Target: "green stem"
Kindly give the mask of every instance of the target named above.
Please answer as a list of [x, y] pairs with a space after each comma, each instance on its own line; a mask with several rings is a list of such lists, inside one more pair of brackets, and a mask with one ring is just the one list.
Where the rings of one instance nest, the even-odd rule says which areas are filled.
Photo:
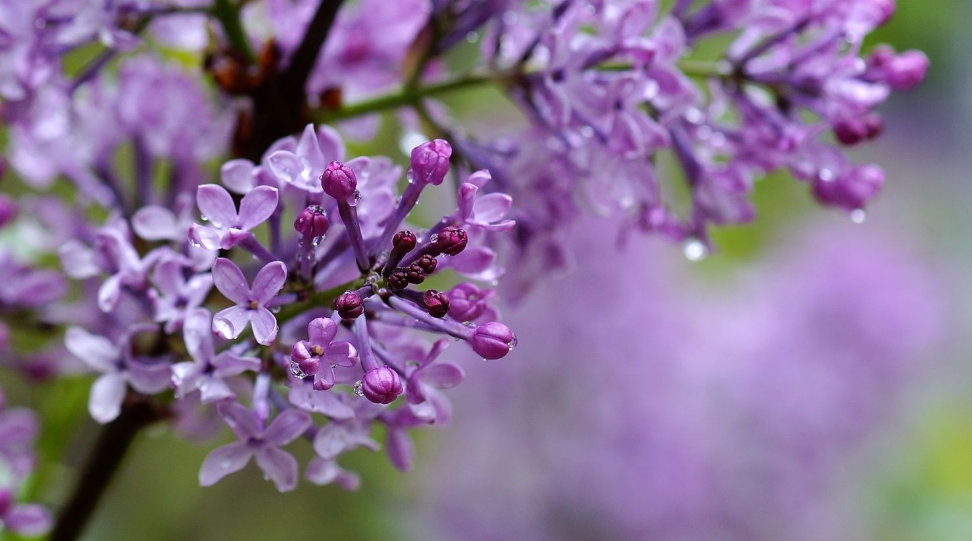
[[212, 8], [212, 13], [219, 21], [229, 42], [233, 48], [244, 54], [248, 61], [253, 63], [255, 56], [250, 46], [240, 19], [239, 7], [232, 4], [230, 0], [215, 0], [214, 4]]
[[[506, 85], [514, 76], [498, 73], [473, 72], [452, 79], [423, 86], [407, 87], [392, 93], [354, 103], [332, 111], [320, 110], [313, 113], [317, 122], [327, 123], [417, 104], [423, 99], [471, 87], [490, 85]], [[680, 69], [687, 75], [698, 78], [729, 77], [732, 73], [719, 62], [708, 62], [684, 60], [679, 63]], [[629, 64], [615, 63], [605, 63], [595, 68], [604, 71], [620, 71], [632, 68]], [[530, 74], [525, 71], [523, 75]]]

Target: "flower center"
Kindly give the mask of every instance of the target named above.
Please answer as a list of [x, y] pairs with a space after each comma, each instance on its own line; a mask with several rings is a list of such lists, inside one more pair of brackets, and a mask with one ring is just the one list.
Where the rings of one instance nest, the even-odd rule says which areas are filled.
[[248, 309], [251, 310], [255, 310], [259, 308], [260, 306], [259, 302], [255, 300], [251, 300], [248, 305]]

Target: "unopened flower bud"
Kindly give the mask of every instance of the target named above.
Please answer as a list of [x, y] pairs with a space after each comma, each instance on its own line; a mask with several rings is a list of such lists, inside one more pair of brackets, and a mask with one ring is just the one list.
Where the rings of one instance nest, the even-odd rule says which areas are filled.
[[438, 252], [453, 256], [457, 255], [463, 251], [468, 241], [465, 230], [455, 227], [446, 227], [440, 232], [433, 236], [431, 240], [433, 245]]
[[450, 301], [450, 315], [455, 319], [459, 321], [474, 321], [482, 315], [483, 315], [488, 307], [487, 301], [492, 294], [491, 290], [482, 291], [476, 284], [465, 282], [457, 285], [450, 290], [447, 294]]
[[323, 208], [317, 205], [312, 205], [305, 208], [298, 216], [294, 223], [295, 230], [305, 237], [312, 237], [316, 238], [324, 236], [329, 227], [329, 220]]
[[912, 50], [903, 52], [895, 57], [888, 67], [888, 76], [887, 81], [890, 87], [896, 91], [905, 91], [910, 90], [918, 86], [924, 79], [928, 69], [929, 61], [926, 55], [920, 51]]
[[405, 254], [414, 249], [417, 242], [416, 236], [411, 231], [400, 231], [393, 236], [393, 246], [396, 251]]
[[366, 398], [372, 402], [380, 404], [388, 404], [394, 401], [403, 391], [403, 386], [399, 376], [396, 372], [387, 366], [383, 366], [369, 371], [364, 375], [362, 382], [361, 390]]
[[437, 267], [437, 260], [430, 255], [426, 254], [417, 259], [414, 264], [418, 266], [426, 275], [432, 274]]
[[405, 275], [408, 282], [414, 284], [421, 284], [425, 278], [425, 274], [421, 267], [416, 263], [414, 263], [405, 268]]
[[351, 291], [346, 291], [339, 296], [334, 306], [342, 319], [350, 320], [355, 319], [364, 313], [364, 308], [362, 298], [357, 292]]
[[866, 140], [874, 139], [880, 134], [883, 129], [883, 121], [880, 115], [871, 113], [862, 117], [845, 120], [836, 123], [833, 128], [834, 134], [838, 141], [847, 146], [852, 146]]
[[353, 171], [341, 162], [333, 161], [327, 167], [320, 179], [323, 191], [338, 201], [346, 201], [354, 195], [357, 187], [357, 180]]
[[392, 272], [389, 276], [386, 281], [388, 288], [394, 291], [399, 291], [407, 288], [409, 282], [405, 270], [399, 268]]
[[440, 292], [435, 290], [427, 290], [423, 296], [423, 303], [429, 314], [436, 318], [443, 318], [449, 313], [450, 301], [446, 294]]
[[449, 143], [441, 139], [437, 139], [418, 146], [411, 151], [411, 167], [412, 181], [417, 183], [438, 185], [442, 183], [449, 169], [449, 160], [452, 154], [452, 149]]
[[474, 332], [473, 336], [469, 339], [473, 350], [479, 355], [488, 360], [500, 359], [506, 355], [516, 346], [517, 342], [515, 334], [506, 326], [497, 322], [491, 322], [479, 326]]

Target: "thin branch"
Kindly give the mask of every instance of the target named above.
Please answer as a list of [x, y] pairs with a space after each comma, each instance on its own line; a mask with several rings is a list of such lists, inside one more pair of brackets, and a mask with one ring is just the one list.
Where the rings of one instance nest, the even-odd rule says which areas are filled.
[[336, 18], [337, 13], [344, 0], [321, 0], [320, 4], [311, 21], [300, 44], [292, 56], [288, 67], [281, 77], [281, 81], [284, 87], [290, 89], [300, 89], [301, 96], [307, 81]]

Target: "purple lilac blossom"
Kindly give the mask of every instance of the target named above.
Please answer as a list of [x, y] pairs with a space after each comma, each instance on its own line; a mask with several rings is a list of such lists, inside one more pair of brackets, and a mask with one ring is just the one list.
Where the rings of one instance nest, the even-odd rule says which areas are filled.
[[29, 537], [42, 535], [48, 532], [53, 523], [50, 513], [41, 505], [22, 503], [18, 497], [20, 486], [33, 470], [36, 463], [35, 443], [39, 428], [38, 416], [32, 411], [25, 408], [10, 408], [0, 388], [0, 531], [8, 531], [15, 534]]

